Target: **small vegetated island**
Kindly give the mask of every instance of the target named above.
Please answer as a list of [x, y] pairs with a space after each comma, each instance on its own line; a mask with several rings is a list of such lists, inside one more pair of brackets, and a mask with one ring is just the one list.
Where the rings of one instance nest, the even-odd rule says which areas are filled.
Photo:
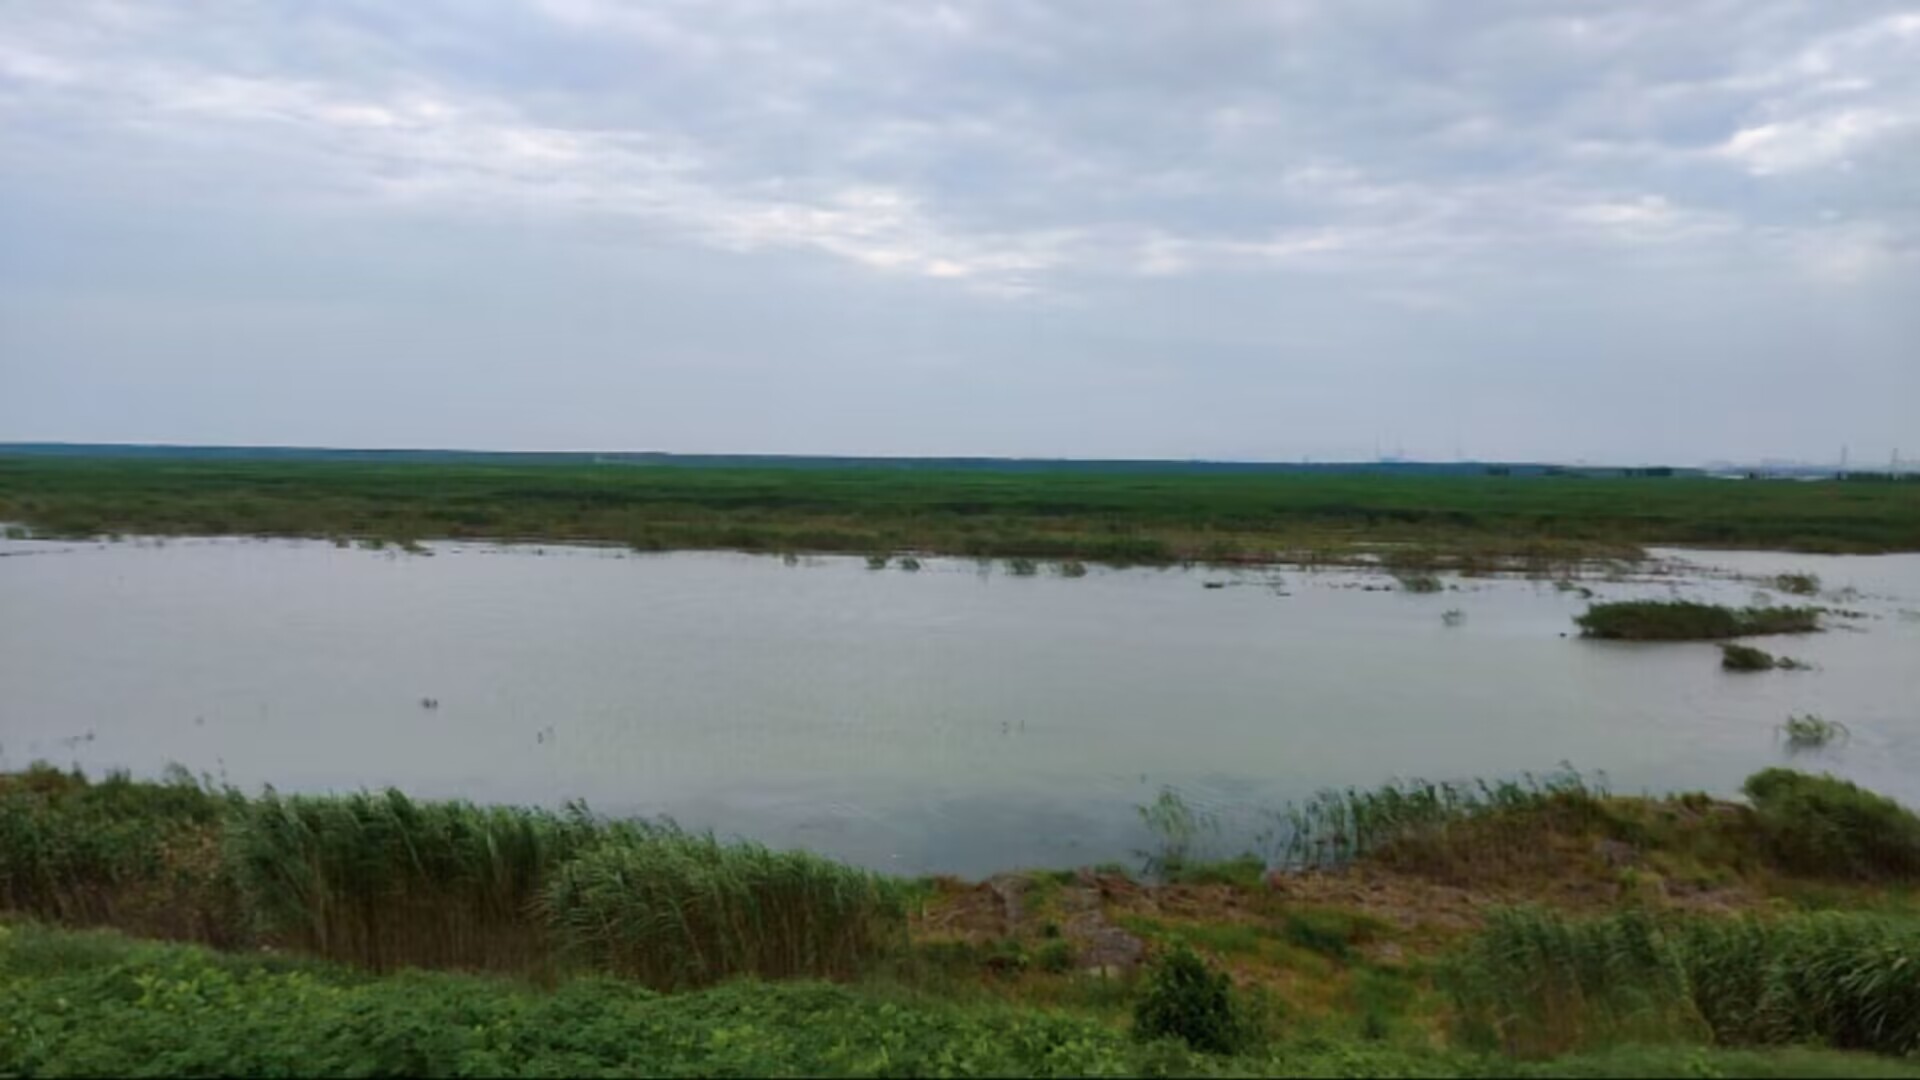
[[1216, 861], [1203, 848], [1203, 818], [1170, 794], [1142, 812], [1163, 842], [1141, 877], [1118, 865], [1004, 874], [986, 882], [890, 878], [823, 859], [592, 814], [411, 800], [395, 792], [332, 797], [250, 796], [177, 777], [155, 783], [34, 768], [0, 780], [0, 1075], [929, 1075], [1920, 1076], [1920, 818], [1895, 802], [1840, 780], [1774, 768], [1750, 778], [1743, 799], [1619, 797], [1573, 773], [1530, 784], [1404, 784], [1328, 794], [1279, 814], [1288, 835], [1267, 854]]
[[1575, 619], [1584, 636], [1601, 639], [1641, 641], [1702, 641], [1766, 635], [1811, 633], [1821, 630], [1821, 608], [1777, 606], [1736, 608], [1690, 601], [1625, 601], [1594, 605]]

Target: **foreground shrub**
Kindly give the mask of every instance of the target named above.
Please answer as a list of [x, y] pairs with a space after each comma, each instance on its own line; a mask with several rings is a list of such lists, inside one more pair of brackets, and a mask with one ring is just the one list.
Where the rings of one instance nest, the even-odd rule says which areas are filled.
[[1235, 998], [1227, 975], [1215, 972], [1190, 948], [1184, 945], [1157, 961], [1150, 972], [1145, 990], [1135, 1007], [1135, 1035], [1143, 1039], [1179, 1038], [1198, 1051], [1226, 1054], [1245, 1049], [1252, 1041], [1251, 1026]]
[[1789, 870], [1819, 876], [1873, 880], [1920, 878], [1920, 817], [1893, 800], [1831, 776], [1816, 776], [1774, 767], [1751, 776], [1742, 788], [1754, 806], [1756, 825], [1773, 859]]

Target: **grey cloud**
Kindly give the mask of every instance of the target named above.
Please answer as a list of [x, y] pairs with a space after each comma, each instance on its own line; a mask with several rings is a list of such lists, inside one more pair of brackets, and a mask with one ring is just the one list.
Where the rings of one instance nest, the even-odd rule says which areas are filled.
[[[1159, 447], [1331, 446], [1321, 420], [1422, 430], [1436, 452], [1452, 440], [1409, 398], [1332, 410], [1340, 385], [1362, 399], [1396, 371], [1423, 388], [1434, 369], [1556, 411], [1550, 381], [1515, 358], [1550, 353], [1636, 372], [1704, 370], [1697, 321], [1636, 306], [1667, 303], [1760, 322], [1743, 346], [1781, 375], [1801, 359], [1774, 342], [1835, 340], [1821, 311], [1854, 310], [1870, 332], [1845, 335], [1844, 365], [1895, 390], [1916, 390], [1911, 315], [1878, 302], [1920, 281], [1920, 15], [1908, 3], [1721, 0], [1612, 5], [1376, 0], [1179, 3], [1130, 0], [892, 4], [755, 0], [524, 0], [180, 5], [77, 0], [0, 6], [0, 213], [36, 216], [13, 254], [0, 254], [2, 372], [62, 403], [80, 394], [46, 364], [109, 370], [141, 354], [138, 341], [64, 323], [81, 302], [121, 306], [185, 372], [210, 373], [221, 347], [154, 307], [184, 289], [205, 312], [237, 281], [225, 263], [196, 272], [142, 233], [143, 214], [180, 219], [173, 242], [248, 251], [264, 281], [339, 293], [355, 318], [448, 351], [477, 334], [458, 300], [396, 312], [365, 268], [422, 259], [472, 298], [525, 279], [503, 268], [492, 283], [446, 251], [494, 252], [502, 236], [537, 235], [527, 262], [590, 291], [587, 269], [686, 290], [639, 264], [727, 266], [741, 309], [802, 327], [753, 335], [688, 318], [602, 332], [663, 391], [708, 400], [718, 371], [770, 368], [769, 351], [805, 356], [825, 385], [891, 357], [915, 386], [973, 367], [1011, 380], [1103, 379], [1086, 445], [1059, 443], [1034, 410], [1000, 404], [1003, 420], [907, 422], [949, 451], [1128, 452], [1129, 439]], [[1311, 436], [1214, 435], [1203, 388], [1223, 380], [1266, 386], [1277, 414], [1313, 418]], [[755, 294], [802, 286], [852, 323], [876, 319], [873, 341]], [[605, 342], [558, 329], [588, 381], [625, 385]], [[524, 327], [567, 310], [566, 287], [523, 292]], [[69, 251], [105, 215], [124, 264]], [[259, 301], [232, 319], [310, 328], [315, 315]], [[0, 404], [0, 424], [49, 435], [46, 407]], [[1172, 431], [1142, 436], [1137, 417], [1154, 400], [1186, 410]], [[1552, 318], [1521, 340], [1502, 326], [1526, 297]], [[1759, 447], [1752, 416], [1727, 416], [1710, 441]], [[1822, 449], [1845, 424], [1837, 396], [1806, 442]], [[1874, 421], [1881, 442], [1919, 435], [1889, 409]], [[1631, 439], [1595, 433], [1581, 452], [1627, 454]], [[1797, 402], [1765, 395], [1753, 415], [1787, 417]], [[327, 259], [366, 290], [315, 280]], [[1550, 454], [1552, 424], [1512, 445]], [[600, 440], [652, 443], [608, 420]], [[1712, 447], [1674, 438], [1662, 454], [1703, 455]], [[1728, 293], [1769, 299], [1770, 311], [1723, 302]], [[804, 421], [782, 420], [796, 444], [813, 450]], [[1277, 388], [1326, 384], [1310, 404]], [[935, 409], [924, 392], [901, 390], [911, 411]], [[703, 356], [701, 375], [659, 356]], [[1633, 356], [1596, 343], [1625, 331]], [[640, 262], [605, 262], [607, 247], [635, 252]], [[1695, 411], [1717, 406], [1701, 382]], [[299, 235], [299, 252], [264, 246]], [[724, 308], [706, 293], [688, 311]]]

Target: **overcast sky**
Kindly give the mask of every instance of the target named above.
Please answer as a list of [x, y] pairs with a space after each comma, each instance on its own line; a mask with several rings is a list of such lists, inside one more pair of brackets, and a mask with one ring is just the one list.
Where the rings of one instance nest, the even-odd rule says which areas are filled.
[[1862, 0], [1267, 0], [928, 3], [743, 0], [258, 0], [247, 2], [0, 0], [0, 440], [1274, 459], [1410, 456], [1688, 463], [1717, 458], [1920, 458], [1920, 4]]

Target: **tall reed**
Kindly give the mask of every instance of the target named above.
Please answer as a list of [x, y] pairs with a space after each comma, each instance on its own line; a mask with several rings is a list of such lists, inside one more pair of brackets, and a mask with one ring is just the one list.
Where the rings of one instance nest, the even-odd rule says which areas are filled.
[[1439, 783], [1417, 779], [1390, 783], [1374, 789], [1331, 789], [1273, 813], [1273, 862], [1290, 869], [1323, 868], [1346, 864], [1364, 856], [1395, 855], [1403, 861], [1469, 837], [1457, 834], [1470, 825], [1478, 848], [1501, 849], [1512, 837], [1487, 835], [1491, 822], [1530, 826], [1548, 826], [1569, 817], [1591, 817], [1606, 794], [1604, 775], [1588, 779], [1569, 767], [1545, 776], [1526, 775], [1514, 780]]
[[119, 772], [96, 782], [37, 762], [26, 771], [0, 776], [0, 908], [70, 925], [114, 925], [152, 936], [226, 944], [237, 943], [236, 899], [209, 836], [219, 821], [226, 799], [177, 770], [162, 783], [139, 783]]
[[551, 870], [595, 840], [602, 829], [580, 809], [563, 814], [523, 808], [479, 807], [463, 802], [415, 802], [397, 791], [329, 797], [283, 797], [270, 790], [257, 800], [237, 802], [226, 830], [226, 857], [262, 930], [272, 941], [381, 971], [404, 965], [512, 970], [539, 970], [549, 952], [539, 922], [531, 916], [534, 903]]
[[1612, 1042], [1710, 1039], [1716, 1043], [1766, 1045], [1817, 1042], [1840, 1048], [1909, 1055], [1920, 1047], [1920, 922], [1876, 914], [1826, 912], [1775, 919], [1692, 916], [1663, 920], [1641, 911], [1582, 921], [1534, 908], [1497, 911], [1449, 974], [1465, 1035], [1514, 1053], [1545, 1054]]
[[905, 938], [905, 892], [900, 883], [804, 852], [777, 852], [753, 843], [728, 843], [666, 825], [626, 825], [610, 835], [604, 843], [560, 868], [543, 895], [542, 910], [559, 946], [568, 958], [590, 968], [632, 977], [662, 989], [703, 985], [741, 974], [768, 978], [848, 975]]

